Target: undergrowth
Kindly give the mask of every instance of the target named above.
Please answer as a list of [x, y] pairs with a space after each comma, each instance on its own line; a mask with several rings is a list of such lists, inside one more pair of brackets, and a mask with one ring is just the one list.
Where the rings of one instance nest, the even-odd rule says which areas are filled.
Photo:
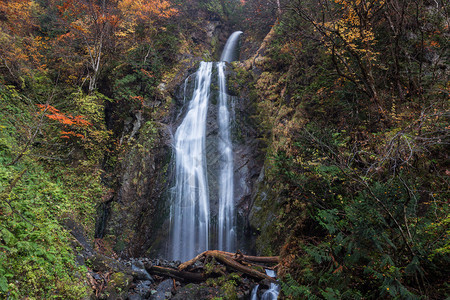
[[[85, 280], [86, 267], [77, 264], [73, 248], [76, 244], [73, 238], [63, 225], [65, 219], [70, 218], [78, 223], [86, 229], [94, 223], [95, 206], [103, 193], [99, 173], [81, 165], [68, 165], [55, 153], [53, 157], [43, 158], [38, 148], [46, 147], [41, 136], [50, 125], [40, 125], [38, 116], [33, 113], [35, 104], [29, 102], [25, 96], [11, 87], [0, 86], [0, 298], [17, 299], [80, 299], [87, 296], [87, 284]], [[33, 145], [26, 147], [31, 138]], [[35, 136], [33, 130], [38, 130]]]

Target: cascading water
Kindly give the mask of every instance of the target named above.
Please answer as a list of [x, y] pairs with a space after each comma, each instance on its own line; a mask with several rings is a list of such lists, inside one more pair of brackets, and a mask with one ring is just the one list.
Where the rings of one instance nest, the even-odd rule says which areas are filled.
[[[171, 208], [171, 238], [172, 260], [186, 260], [192, 258], [197, 254], [208, 249], [209, 245], [210, 219], [211, 214], [210, 209], [205, 147], [207, 114], [212, 74], [213, 63], [202, 62], [197, 73], [195, 89], [185, 117], [175, 134], [175, 150], [176, 156], [175, 185], [173, 189], [173, 202]], [[219, 250], [234, 251], [236, 238], [234, 228], [235, 224], [233, 176], [233, 155], [230, 134], [230, 113], [227, 93], [226, 89], [225, 62], [230, 62], [236, 59], [237, 46], [241, 32], [232, 33], [226, 44], [219, 63], [217, 63], [219, 92], [218, 119], [218, 151], [220, 158], [220, 164], [218, 178], [218, 223], [217, 246]]]
[[[262, 295], [261, 300], [277, 300], [280, 288], [278, 284], [272, 283], [270, 285], [270, 289], [268, 290]], [[271, 277], [275, 279], [276, 275], [275, 271], [267, 269], [266, 270], [266, 274]]]
[[[261, 297], [261, 300], [277, 300], [279, 293], [280, 289], [279, 285], [275, 283], [270, 283], [270, 288], [263, 293]], [[251, 293], [251, 300], [258, 300], [258, 293], [259, 285], [256, 285], [253, 289]], [[271, 277], [275, 279], [276, 275], [275, 271], [268, 269], [266, 269], [266, 274]]]
[[228, 108], [228, 96], [226, 92], [225, 62], [219, 62], [218, 65], [219, 91], [219, 110], [218, 114], [219, 132], [219, 151], [222, 156], [219, 179], [219, 192], [218, 235], [218, 250], [233, 251], [235, 246], [234, 221], [234, 194], [233, 183], [234, 179], [233, 172], [233, 159], [232, 146], [230, 136], [230, 114]]
[[174, 202], [171, 208], [172, 238], [172, 255], [173, 259], [185, 260], [192, 257], [197, 253], [207, 250], [209, 245], [209, 223], [210, 217], [208, 188], [206, 172], [205, 145], [205, 133], [207, 110], [211, 81], [212, 63], [202, 62], [197, 72], [196, 87], [185, 118], [177, 130], [175, 136], [176, 168], [174, 194]]
[[226, 66], [225, 62], [230, 62], [236, 59], [236, 50], [239, 37], [242, 33], [240, 30], [232, 34], [225, 45], [221, 58], [221, 62], [218, 63], [219, 97], [219, 110], [218, 114], [219, 128], [219, 151], [222, 157], [219, 179], [219, 200], [218, 229], [218, 250], [234, 251], [236, 237], [234, 227], [235, 223], [234, 206], [234, 192], [233, 183], [234, 179], [233, 172], [233, 158], [232, 145], [230, 137], [230, 113], [228, 107], [228, 96], [226, 88], [226, 81], [225, 70]]
[[242, 31], [236, 31], [231, 35], [226, 44], [222, 53], [221, 60], [217, 65], [218, 70], [219, 92], [219, 108], [218, 112], [219, 134], [219, 152], [222, 156], [219, 178], [219, 199], [218, 228], [218, 250], [234, 251], [236, 238], [234, 226], [235, 226], [234, 197], [234, 186], [233, 188], [234, 176], [233, 171], [234, 167], [232, 145], [230, 134], [230, 115], [227, 90], [226, 87], [226, 78], [225, 74], [226, 62], [230, 62], [237, 59], [237, 45]]
[[240, 35], [244, 32], [240, 31], [236, 31], [230, 36], [225, 45], [222, 53], [220, 61], [229, 62], [231, 62], [237, 59], [238, 55], [237, 54], [238, 49], [237, 48], [239, 40]]
[[251, 296], [250, 300], [258, 300], [258, 294], [257, 296], [259, 285], [257, 285], [252, 289]]

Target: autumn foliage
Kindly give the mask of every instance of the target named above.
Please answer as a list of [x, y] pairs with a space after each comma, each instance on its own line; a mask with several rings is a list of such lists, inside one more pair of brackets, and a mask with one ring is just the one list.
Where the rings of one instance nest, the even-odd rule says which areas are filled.
[[[77, 116], [73, 116], [69, 114], [64, 114], [54, 107], [48, 104], [37, 104], [41, 112], [45, 114], [48, 119], [54, 120], [63, 125], [69, 128], [77, 129], [94, 125], [87, 121], [84, 116], [79, 115]], [[61, 138], [69, 138], [70, 136], [75, 137], [84, 138], [84, 135], [73, 131], [60, 131]]]
[[173, 7], [169, 1], [165, 0], [122, 0], [118, 2], [118, 7], [124, 16], [131, 18], [134, 22], [137, 19], [145, 20], [149, 20], [149, 17], [157, 17], [168, 18], [176, 14], [177, 10]]

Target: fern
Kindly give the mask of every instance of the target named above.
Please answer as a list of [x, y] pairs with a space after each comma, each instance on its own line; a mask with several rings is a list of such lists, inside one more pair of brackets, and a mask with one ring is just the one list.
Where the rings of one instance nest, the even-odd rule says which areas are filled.
[[296, 281], [294, 280], [290, 274], [288, 274], [284, 279], [283, 281], [280, 281], [281, 285], [282, 293], [289, 298], [296, 299], [304, 299], [313, 300], [320, 299], [312, 293], [309, 287], [302, 285], [301, 285]]
[[309, 256], [310, 255], [317, 263], [328, 262], [332, 260], [332, 259], [330, 255], [329, 249], [324, 247], [311, 246], [307, 246], [306, 245], [305, 250]]

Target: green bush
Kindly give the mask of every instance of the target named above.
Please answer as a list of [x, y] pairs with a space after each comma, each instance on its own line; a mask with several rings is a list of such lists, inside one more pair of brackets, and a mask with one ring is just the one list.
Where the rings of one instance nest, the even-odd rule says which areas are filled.
[[[0, 106], [0, 142], [0, 271], [0, 298], [21, 299], [79, 299], [87, 296], [87, 284], [85, 280], [86, 268], [76, 263], [73, 245], [73, 238], [63, 226], [64, 220], [69, 217], [89, 230], [94, 222], [95, 206], [104, 192], [100, 180], [100, 173], [88, 171], [82, 164], [76, 167], [65, 163], [42, 158], [34, 147], [46, 147], [41, 143], [37, 146], [33, 145], [41, 140], [40, 137], [36, 138], [27, 150], [25, 146], [31, 137], [24, 135], [26, 128], [20, 128], [28, 120], [32, 120], [34, 112], [33, 104], [23, 100], [27, 98], [11, 87], [2, 86], [0, 90], [1, 101]], [[45, 124], [39, 129], [44, 132], [50, 124]], [[22, 154], [20, 159], [15, 159]], [[59, 158], [56, 153], [54, 158]]]

